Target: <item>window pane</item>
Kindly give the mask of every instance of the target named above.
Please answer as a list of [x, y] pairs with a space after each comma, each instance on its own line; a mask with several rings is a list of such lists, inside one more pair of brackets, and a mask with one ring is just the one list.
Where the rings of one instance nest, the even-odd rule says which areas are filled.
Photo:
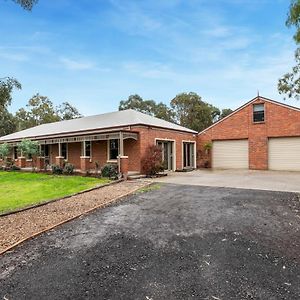
[[253, 118], [254, 120], [254, 122], [263, 122], [264, 120], [264, 112], [254, 112]]
[[62, 157], [64, 157], [64, 159], [67, 159], [67, 145], [68, 144], [64, 143], [60, 145], [62, 146], [61, 147]]
[[264, 111], [264, 104], [255, 104], [253, 107], [253, 111], [255, 112]]
[[257, 104], [253, 105], [253, 121], [256, 122], [264, 122], [264, 104]]
[[18, 148], [16, 147], [14, 147], [14, 159], [17, 159], [18, 157]]
[[44, 145], [44, 155], [45, 157], [49, 157], [49, 145]]
[[49, 155], [49, 145], [41, 145], [41, 156], [44, 157], [48, 157]]
[[117, 159], [117, 157], [119, 154], [119, 143], [118, 139], [114, 139], [109, 141], [110, 143], [110, 148], [109, 159]]
[[91, 156], [91, 143], [92, 142], [89, 141], [85, 142], [85, 147], [86, 147], [85, 151], [85, 155], [89, 157]]

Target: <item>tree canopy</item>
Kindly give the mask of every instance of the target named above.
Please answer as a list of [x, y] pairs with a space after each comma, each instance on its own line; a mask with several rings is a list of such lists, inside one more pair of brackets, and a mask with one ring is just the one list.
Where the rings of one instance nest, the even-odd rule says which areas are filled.
[[0, 79], [0, 110], [3, 109], [7, 108], [11, 103], [12, 99], [12, 91], [15, 89], [19, 89], [19, 91], [22, 87], [20, 83], [14, 78], [9, 77], [5, 77]]
[[11, 133], [15, 131], [16, 130], [16, 126], [15, 121], [13, 116], [8, 110], [9, 105], [11, 104], [12, 98], [12, 93], [14, 89], [21, 89], [21, 84], [14, 78], [7, 77], [5, 78], [0, 79], [0, 116], [1, 114], [0, 123], [0, 136], [6, 135]]
[[145, 100], [140, 96], [136, 94], [134, 95], [130, 95], [127, 100], [121, 100], [119, 106], [119, 110], [133, 109], [137, 111], [166, 120], [172, 122], [174, 117], [174, 113], [172, 111], [168, 106], [161, 102], [157, 103], [153, 100]]
[[62, 105], [55, 107], [51, 100], [48, 97], [37, 94], [31, 98], [26, 106], [26, 108], [22, 108], [17, 111], [15, 117], [18, 130], [22, 130], [39, 125], [63, 120], [67, 120], [77, 118], [82, 116], [77, 109], [68, 102], [64, 102]]
[[18, 4], [23, 8], [26, 10], [31, 11], [33, 7], [38, 1], [39, 0], [11, 0], [14, 2]]
[[128, 100], [124, 100], [120, 101], [119, 110], [129, 109], [133, 109], [162, 119], [171, 122], [187, 127], [196, 131], [200, 131], [206, 128], [216, 121], [232, 112], [232, 109], [223, 109], [222, 111], [218, 108], [206, 102], [204, 102], [198, 94], [191, 92], [189, 93], [182, 93], [177, 95], [170, 103], [170, 107], [161, 102], [157, 103], [153, 100], [145, 100], [140, 96], [135, 94], [128, 97]]
[[[296, 64], [291, 71], [285, 74], [279, 79], [278, 84], [278, 90], [280, 94], [285, 94], [289, 99], [293, 97], [299, 100], [300, 98], [300, 47], [295, 52], [295, 58]], [[300, 43], [300, 0], [292, 0], [290, 6], [286, 23], [288, 27], [296, 27], [296, 32], [294, 35], [294, 39], [297, 45]]]
[[219, 119], [225, 118], [227, 116], [233, 112], [233, 110], [228, 108], [224, 109], [222, 109]]
[[0, 136], [8, 135], [16, 131], [43, 124], [63, 120], [67, 120], [77, 118], [82, 116], [76, 107], [72, 106], [69, 102], [64, 102], [56, 107], [48, 97], [37, 94], [31, 98], [25, 108], [20, 108], [14, 116], [8, 109], [12, 101], [12, 92], [16, 89], [21, 89], [21, 85], [17, 79], [9, 77], [0, 79]]
[[171, 107], [175, 113], [175, 119], [177, 123], [183, 126], [187, 127], [196, 131], [201, 131], [211, 125], [217, 119], [220, 114], [220, 110], [217, 108], [203, 101], [201, 97], [195, 93], [191, 92], [189, 93], [184, 93], [178, 94], [175, 98], [171, 100]]

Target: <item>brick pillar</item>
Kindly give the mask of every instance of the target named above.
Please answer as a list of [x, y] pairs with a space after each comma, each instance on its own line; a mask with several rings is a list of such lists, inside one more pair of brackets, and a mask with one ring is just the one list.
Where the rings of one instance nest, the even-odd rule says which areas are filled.
[[63, 168], [64, 159], [65, 158], [61, 156], [57, 156], [55, 159], [56, 165], [61, 166], [59, 167]]
[[80, 165], [81, 171], [85, 172], [86, 171], [91, 167], [89, 167], [90, 163], [90, 157], [82, 156], [80, 158]]
[[24, 157], [18, 157], [18, 166], [21, 168], [25, 168], [26, 166], [26, 158]]
[[119, 163], [120, 172], [122, 176], [126, 181], [128, 176], [128, 171], [129, 165], [128, 156], [118, 156], [119, 162]]
[[3, 159], [0, 159], [0, 166], [1, 168], [4, 164], [4, 163]]
[[45, 158], [43, 157], [37, 157], [36, 160], [36, 166], [37, 170], [44, 170], [45, 164]]

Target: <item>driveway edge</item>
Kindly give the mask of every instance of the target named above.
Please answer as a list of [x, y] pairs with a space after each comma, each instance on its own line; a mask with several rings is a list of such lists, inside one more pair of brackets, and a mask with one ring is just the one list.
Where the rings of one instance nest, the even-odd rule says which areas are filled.
[[[97, 206], [83, 212], [65, 220], [40, 231], [34, 234], [19, 241], [0, 252], [0, 256], [13, 249], [22, 243], [35, 237], [41, 234], [71, 221], [91, 212], [100, 208], [106, 207], [108, 205], [132, 194], [142, 188], [142, 187], [139, 187], [127, 193], [121, 195]], [[153, 184], [153, 182], [148, 182], [150, 183], [146, 183], [143, 187], [149, 186]], [[61, 200], [63, 199], [58, 199]]]

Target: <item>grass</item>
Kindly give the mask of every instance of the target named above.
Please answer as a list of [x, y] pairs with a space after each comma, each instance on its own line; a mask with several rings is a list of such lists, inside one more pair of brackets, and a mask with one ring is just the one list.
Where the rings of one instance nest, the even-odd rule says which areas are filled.
[[8, 172], [0, 171], [0, 214], [12, 211], [56, 199], [58, 199], [84, 190], [99, 186], [109, 182], [109, 179], [74, 176], [59, 176], [36, 173]]

